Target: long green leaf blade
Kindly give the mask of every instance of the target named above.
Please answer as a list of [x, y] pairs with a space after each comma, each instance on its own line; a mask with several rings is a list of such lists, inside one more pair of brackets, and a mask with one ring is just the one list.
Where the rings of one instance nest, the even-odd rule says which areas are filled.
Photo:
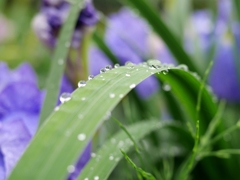
[[125, 2], [130, 5], [139, 10], [139, 12], [148, 22], [156, 33], [161, 37], [172, 53], [173, 55], [180, 64], [186, 64], [189, 68], [192, 71], [200, 73], [199, 70], [194, 63], [194, 62], [184, 50], [173, 33], [170, 30], [164, 23], [161, 19], [159, 15], [155, 10], [156, 9], [151, 8], [150, 4], [145, 0], [123, 0], [121, 1]]
[[51, 113], [56, 105], [57, 100], [59, 92], [62, 75], [63, 74], [67, 57], [69, 45], [71, 41], [73, 31], [75, 27], [76, 22], [79, 12], [79, 10], [83, 8], [84, 6], [84, 0], [75, 0], [73, 5], [71, 5], [70, 11], [67, 19], [66, 22], [62, 28], [60, 34], [56, 48], [54, 52], [50, 70], [46, 89], [47, 91], [43, 105], [43, 106], [40, 118], [40, 125], [42, 125], [45, 120]]

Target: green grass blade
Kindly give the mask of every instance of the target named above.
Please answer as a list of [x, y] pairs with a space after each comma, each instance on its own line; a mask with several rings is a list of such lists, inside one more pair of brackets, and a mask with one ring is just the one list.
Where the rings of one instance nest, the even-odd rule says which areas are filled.
[[59, 107], [58, 111], [55, 111], [41, 127], [13, 171], [8, 180], [23, 179], [32, 179], [36, 180], [49, 179], [62, 179], [67, 176], [67, 166], [75, 164], [76, 160], [95, 132], [99, 125], [103, 123], [105, 115], [114, 108], [121, 99], [138, 84], [145, 79], [155, 73], [163, 71], [167, 71], [168, 67], [164, 66], [156, 69], [152, 69], [145, 65], [138, 65], [134, 66], [126, 66], [111, 70], [97, 76], [93, 79], [87, 82], [87, 85], [74, 91], [70, 100]]
[[[81, 173], [78, 179], [79, 180], [83, 180], [86, 178], [90, 179], [94, 179], [95, 176], [97, 176], [102, 180], [107, 179], [110, 174], [112, 171], [123, 157], [120, 151], [120, 148], [127, 152], [128, 151], [134, 146], [134, 144], [123, 130], [121, 130], [113, 136], [106, 142], [104, 144], [96, 153], [96, 157], [92, 158], [84, 169]], [[128, 127], [127, 128], [128, 132], [132, 135], [136, 142], [137, 141], [138, 141], [151, 132], [162, 128], [166, 125], [157, 120], [149, 120], [151, 121], [146, 121], [137, 123]], [[92, 172], [91, 169], [95, 169]]]
[[194, 62], [184, 50], [182, 45], [180, 44], [175, 36], [165, 24], [160, 17], [159, 13], [155, 11], [155, 9], [151, 7], [147, 0], [123, 0], [121, 1], [125, 2], [130, 5], [139, 10], [140, 14], [146, 19], [158, 36], [160, 36], [167, 46], [179, 64], [186, 64], [189, 68], [192, 71], [200, 73], [199, 70], [194, 63]]
[[59, 92], [62, 75], [64, 71], [66, 59], [67, 59], [69, 44], [70, 43], [72, 38], [72, 34], [74, 30], [77, 18], [79, 14], [80, 8], [81, 10], [84, 6], [84, 0], [75, 0], [75, 3], [71, 6], [69, 14], [67, 19], [64, 25], [61, 30], [57, 45], [55, 50], [53, 56], [46, 89], [47, 91], [43, 105], [42, 110], [40, 117], [40, 126], [43, 124], [46, 119], [51, 113], [56, 105], [57, 100]]

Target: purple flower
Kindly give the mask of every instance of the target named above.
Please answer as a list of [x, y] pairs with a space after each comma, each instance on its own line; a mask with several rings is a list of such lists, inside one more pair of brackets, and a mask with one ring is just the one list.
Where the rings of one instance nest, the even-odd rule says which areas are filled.
[[[9, 70], [8, 66], [4, 63], [0, 62], [0, 180], [5, 180], [21, 156], [37, 130], [39, 117], [42, 103], [44, 95], [44, 92], [40, 91], [37, 86], [37, 79], [34, 72], [31, 67], [31, 66], [27, 64], [23, 64], [14, 70]], [[91, 145], [88, 145], [87, 149], [86, 149], [77, 162], [76, 170], [75, 175], [79, 173], [88, 160], [90, 155], [91, 149]], [[61, 91], [68, 92], [72, 92], [73, 90], [72, 86], [68, 82], [66, 77], [63, 77]]]
[[[68, 15], [70, 6], [68, 2], [63, 0], [43, 0], [41, 10], [39, 14], [35, 16], [34, 20], [33, 21], [33, 27], [36, 33], [40, 39], [44, 43], [50, 47], [54, 47], [55, 46], [60, 29], [66, 20], [66, 19]], [[89, 27], [95, 25], [98, 20], [98, 15], [91, 2], [92, 1], [87, 1], [86, 4], [85, 8], [80, 12], [79, 17], [76, 23], [75, 32], [73, 36], [72, 45], [75, 48], [79, 46], [79, 42], [81, 41], [81, 35], [84, 28], [85, 27]]]
[[[152, 41], [149, 28], [143, 20], [128, 9], [124, 8], [117, 13], [113, 14], [109, 17], [108, 24], [106, 31], [105, 39], [106, 43], [119, 60], [119, 64], [124, 64], [128, 61], [138, 64], [148, 59], [153, 58], [157, 59], [160, 56], [167, 56], [168, 52], [160, 53], [166, 50], [166, 49], [157, 48], [157, 50], [153, 52], [150, 50], [154, 49], [149, 44], [150, 39]], [[93, 46], [89, 53], [90, 61], [90, 72], [93, 74], [98, 74], [100, 69], [109, 64], [111, 64], [110, 61], [101, 51], [94, 47]], [[158, 82], [153, 76], [144, 81], [136, 87], [137, 92], [142, 98], [146, 98], [153, 93], [158, 89]], [[171, 63], [174, 61], [168, 58], [166, 59], [162, 59], [162, 63]], [[155, 39], [154, 41], [160, 41]]]

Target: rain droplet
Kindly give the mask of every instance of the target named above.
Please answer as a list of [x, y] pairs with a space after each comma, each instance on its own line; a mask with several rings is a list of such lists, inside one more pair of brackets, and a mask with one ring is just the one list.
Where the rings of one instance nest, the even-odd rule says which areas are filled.
[[89, 180], [89, 178], [85, 178], [84, 180]]
[[70, 164], [67, 168], [67, 170], [70, 174], [71, 173], [75, 171], [75, 166], [71, 165]]
[[80, 88], [86, 86], [86, 81], [79, 81], [78, 84], [79, 89]]
[[69, 101], [71, 98], [71, 93], [62, 93], [60, 97], [60, 102], [63, 103]]
[[150, 64], [149, 69], [154, 70], [156, 69], [155, 65], [151, 65]]
[[124, 74], [128, 77], [132, 76], [129, 74], [128, 74]]
[[120, 94], [119, 97], [122, 98], [125, 96], [122, 94]]
[[56, 106], [54, 110], [57, 111], [60, 109], [59, 106]]
[[110, 93], [109, 96], [110, 98], [114, 98], [115, 96], [115, 94], [114, 93]]
[[129, 87], [132, 89], [136, 87], [136, 85], [135, 84], [131, 84]]
[[64, 63], [64, 59], [59, 59], [58, 62], [59, 65], [63, 65]]
[[119, 68], [121, 66], [119, 64], [115, 64], [114, 67], [115, 68]]
[[95, 175], [94, 180], [99, 180], [99, 178], [100, 177], [96, 176]]
[[124, 145], [124, 141], [119, 141], [118, 146], [118, 148], [120, 148]]
[[163, 86], [163, 90], [166, 91], [170, 91], [171, 90], [171, 86], [168, 84], [164, 84]]
[[164, 70], [162, 71], [163, 75], [167, 75], [168, 71], [169, 70]]
[[81, 100], [84, 101], [87, 99], [84, 97], [82, 97]]
[[100, 69], [100, 73], [105, 73], [106, 72], [105, 68], [101, 68], [103, 69]]
[[92, 158], [96, 157], [96, 153], [93, 153], [92, 151], [91, 156], [92, 157], [94, 157]]
[[89, 75], [88, 78], [88, 80], [90, 80], [94, 78], [94, 75]]
[[109, 160], [114, 160], [114, 157], [113, 156], [109, 156]]
[[107, 71], [112, 69], [112, 66], [111, 65], [107, 65], [105, 68], [106, 72]]
[[188, 67], [184, 64], [181, 64], [177, 67], [180, 69], [185, 70], [183, 71], [188, 71]]
[[86, 139], [86, 135], [82, 133], [78, 135], [78, 140], [80, 141], [84, 141]]
[[115, 158], [115, 160], [117, 163], [120, 159], [121, 158]]

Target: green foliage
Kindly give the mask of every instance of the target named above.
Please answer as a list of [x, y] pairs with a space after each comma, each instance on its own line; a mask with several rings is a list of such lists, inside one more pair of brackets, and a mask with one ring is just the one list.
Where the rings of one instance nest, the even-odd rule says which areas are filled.
[[52, 61], [51, 67], [49, 75], [46, 89], [47, 91], [40, 118], [40, 127], [44, 122], [44, 121], [51, 113], [56, 105], [57, 99], [58, 97], [61, 80], [65, 67], [65, 63], [67, 58], [68, 52], [68, 51], [72, 37], [73, 31], [75, 27], [76, 20], [79, 14], [79, 12], [84, 6], [84, 0], [76, 0], [73, 5], [72, 5], [67, 19], [66, 22], [62, 28], [60, 34], [55, 51], [53, 56]]

